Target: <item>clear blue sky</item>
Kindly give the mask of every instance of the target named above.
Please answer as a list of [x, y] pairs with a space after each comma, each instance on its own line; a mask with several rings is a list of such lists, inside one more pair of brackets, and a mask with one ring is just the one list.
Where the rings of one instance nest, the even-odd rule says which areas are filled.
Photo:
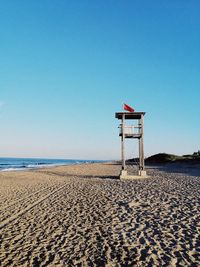
[[[134, 107], [138, 111], [146, 111], [145, 120], [145, 156], [160, 152], [166, 152], [179, 154], [192, 153], [200, 148], [200, 34], [200, 1], [196, 0], [141, 1], [137, 0], [128, 1], [108, 0], [104, 1], [86, 0], [73, 1], [61, 0], [31, 0], [5, 0], [1, 2], [0, 15], [0, 156], [68, 158], [97, 159], [117, 159], [120, 155], [120, 144], [118, 134], [118, 122], [114, 116], [114, 112], [123, 110], [120, 105], [124, 102]], [[131, 156], [131, 150], [136, 148], [135, 143], [126, 156]]]

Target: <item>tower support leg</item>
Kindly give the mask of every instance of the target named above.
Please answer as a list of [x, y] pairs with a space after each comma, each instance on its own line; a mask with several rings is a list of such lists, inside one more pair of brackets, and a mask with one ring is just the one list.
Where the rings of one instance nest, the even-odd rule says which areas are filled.
[[143, 135], [144, 132], [143, 131], [144, 122], [143, 119], [143, 114], [140, 120], [139, 121], [139, 125], [140, 129], [139, 131], [141, 135], [141, 137], [139, 139], [139, 168], [138, 175], [142, 176], [146, 176], [145, 166], [144, 161], [144, 154]]
[[122, 170], [125, 170], [126, 169], [125, 158], [125, 139], [124, 124], [125, 118], [123, 114], [122, 117], [122, 122], [121, 127], [122, 127], [121, 131], [122, 129], [121, 145], [121, 150], [122, 156], [121, 154], [122, 162]]

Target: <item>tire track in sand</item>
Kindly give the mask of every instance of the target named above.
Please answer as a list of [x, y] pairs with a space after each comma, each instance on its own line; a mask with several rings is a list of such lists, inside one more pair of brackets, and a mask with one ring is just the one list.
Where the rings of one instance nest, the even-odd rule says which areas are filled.
[[11, 206], [15, 205], [20, 202], [30, 198], [31, 197], [40, 193], [47, 190], [52, 188], [54, 186], [49, 186], [51, 187], [46, 187], [42, 189], [36, 191], [32, 193], [27, 195], [27, 196], [21, 198], [15, 201], [13, 201], [9, 204], [5, 206], [1, 207], [0, 208], [1, 211], [7, 210], [6, 209], [11, 207]]
[[69, 183], [70, 182], [66, 183], [62, 186], [46, 195], [29, 205], [28, 206], [17, 213], [11, 216], [0, 223], [0, 229], [1, 229], [16, 219], [20, 216], [27, 212], [31, 209], [36, 206], [40, 203], [45, 200], [49, 197], [53, 195], [64, 188], [69, 184]]

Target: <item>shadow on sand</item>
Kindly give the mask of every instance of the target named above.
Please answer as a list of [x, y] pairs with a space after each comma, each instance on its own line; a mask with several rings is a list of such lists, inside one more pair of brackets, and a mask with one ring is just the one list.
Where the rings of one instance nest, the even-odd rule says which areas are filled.
[[167, 163], [165, 164], [146, 164], [146, 167], [150, 169], [157, 169], [161, 171], [163, 171], [167, 173], [175, 173], [184, 174], [190, 176], [200, 176], [200, 164], [192, 164], [174, 163]]
[[49, 175], [53, 175], [65, 177], [80, 178], [88, 179], [92, 178], [95, 179], [93, 178], [100, 179], [108, 179], [119, 180], [119, 174], [118, 176], [114, 175], [87, 175], [73, 174], [65, 172], [66, 173], [54, 172], [49, 171], [44, 173], [48, 173]]

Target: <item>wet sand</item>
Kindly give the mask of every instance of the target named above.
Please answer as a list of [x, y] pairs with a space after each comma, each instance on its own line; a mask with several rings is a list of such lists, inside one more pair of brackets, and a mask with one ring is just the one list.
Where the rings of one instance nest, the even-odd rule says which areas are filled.
[[19, 172], [0, 172], [0, 207], [1, 211], [0, 220], [0, 266], [147, 266], [200, 266], [200, 177], [193, 174], [166, 169], [149, 168], [148, 172], [152, 178], [122, 181], [117, 179], [121, 166], [113, 163], [97, 164], [95, 163]]

